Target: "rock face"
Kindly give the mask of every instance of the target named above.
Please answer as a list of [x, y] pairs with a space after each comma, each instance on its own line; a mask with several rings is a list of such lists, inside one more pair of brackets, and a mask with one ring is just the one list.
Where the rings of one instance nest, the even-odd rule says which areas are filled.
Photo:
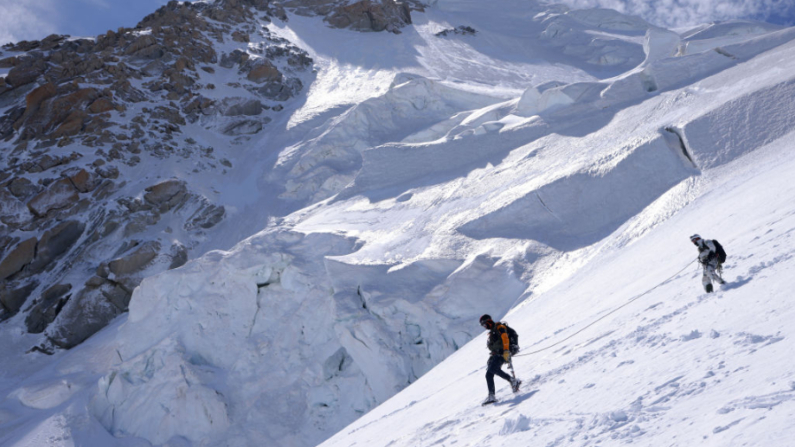
[[411, 11], [424, 11], [425, 4], [418, 0], [407, 0], [403, 1], [387, 0], [290, 0], [283, 2], [284, 6], [300, 15], [321, 15], [330, 26], [338, 28], [347, 28], [359, 31], [387, 31], [399, 34], [401, 28], [411, 23]]
[[53, 322], [55, 318], [71, 296], [69, 293], [72, 288], [71, 284], [58, 284], [51, 287], [42, 293], [40, 298], [35, 302], [33, 307], [27, 316], [25, 322], [28, 332], [33, 333], [40, 333], [44, 331], [49, 324]]
[[374, 1], [370, 0], [364, 0], [337, 8], [326, 20], [330, 25], [341, 28], [349, 28], [361, 31], [384, 31], [399, 32], [400, 28], [411, 23], [410, 9], [408, 4], [389, 0]]
[[187, 189], [184, 181], [173, 180], [169, 180], [147, 188], [144, 196], [144, 200], [158, 208], [163, 212], [167, 211], [175, 206], [186, 197]]
[[123, 257], [112, 260], [108, 265], [110, 272], [117, 276], [129, 275], [140, 271], [157, 256], [160, 249], [160, 244], [155, 241], [151, 241], [138, 247], [131, 253]]
[[30, 273], [39, 273], [45, 269], [50, 263], [63, 254], [73, 245], [75, 244], [83, 233], [85, 226], [83, 222], [72, 220], [60, 223], [43, 234], [38, 244], [36, 258], [29, 266]]
[[[223, 178], [231, 164], [225, 151], [268, 129], [269, 124], [313, 79], [311, 58], [304, 51], [261, 26], [265, 22], [288, 19], [284, 7], [272, 0], [219, 0], [215, 2], [170, 2], [131, 28], [121, 28], [90, 39], [73, 39], [61, 35], [3, 46], [0, 59], [0, 159], [4, 162], [0, 172], [0, 319], [23, 318], [28, 332], [43, 334], [41, 351], [75, 346], [127, 309], [132, 291], [144, 277], [185, 264], [189, 258], [201, 253], [203, 243], [227, 216], [227, 207], [206, 197], [207, 185], [190, 183], [193, 173]], [[204, 133], [215, 147], [194, 140], [196, 130]], [[228, 97], [215, 95], [216, 83], [222, 83]], [[191, 170], [178, 169], [180, 162], [191, 163]]]
[[0, 316], [0, 320], [3, 320], [17, 313], [25, 302], [34, 289], [39, 285], [35, 281], [18, 288], [13, 288], [10, 284], [6, 283], [0, 285], [0, 308], [3, 312]]
[[5, 280], [9, 277], [19, 272], [34, 259], [37, 242], [37, 238], [31, 238], [21, 242], [0, 261], [0, 280]]
[[38, 217], [45, 217], [49, 211], [69, 207], [75, 204], [79, 199], [78, 191], [68, 179], [61, 179], [53, 184], [46, 190], [36, 196], [28, 203], [28, 207], [32, 213]]
[[288, 19], [288, 13], [321, 17], [329, 26], [369, 32], [386, 31], [397, 33], [411, 21], [411, 12], [423, 10], [420, 1], [368, 0], [219, 0], [215, 2], [169, 2], [133, 27], [107, 32], [92, 39], [75, 39], [60, 35], [3, 46], [0, 57], [0, 135], [0, 313], [0, 320], [21, 319], [30, 333], [43, 334], [39, 351], [74, 347], [127, 309], [132, 292], [144, 277], [178, 267], [208, 248], [203, 244], [217, 234], [233, 208], [225, 206], [211, 186], [193, 183], [199, 178], [214, 177], [219, 183], [233, 166], [234, 148], [268, 131], [271, 123], [303, 93], [314, 78], [312, 59], [300, 48], [270, 32], [263, 23]]

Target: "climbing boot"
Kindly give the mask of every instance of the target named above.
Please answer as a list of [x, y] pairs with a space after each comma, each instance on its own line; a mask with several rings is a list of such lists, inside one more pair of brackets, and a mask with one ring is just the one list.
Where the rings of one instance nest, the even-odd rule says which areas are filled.
[[494, 394], [489, 394], [487, 398], [482, 404], [483, 406], [488, 405], [497, 402], [497, 400]]

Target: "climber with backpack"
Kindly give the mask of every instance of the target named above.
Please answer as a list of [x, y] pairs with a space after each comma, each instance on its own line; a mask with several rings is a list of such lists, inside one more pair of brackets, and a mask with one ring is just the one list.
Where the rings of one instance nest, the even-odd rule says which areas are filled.
[[698, 260], [703, 269], [702, 283], [707, 293], [713, 292], [713, 281], [719, 284], [726, 284], [721, 276], [722, 270], [722, 265], [726, 259], [726, 252], [717, 240], [704, 240], [697, 233], [690, 237], [691, 242], [699, 249]]
[[493, 321], [490, 315], [486, 314], [480, 318], [480, 322], [481, 326], [488, 330], [487, 346], [490, 352], [490, 356], [487, 365], [486, 379], [489, 393], [487, 399], [482, 403], [485, 405], [497, 402], [495, 395], [495, 391], [494, 376], [497, 375], [510, 383], [514, 393], [518, 392], [522, 381], [509, 375], [502, 370], [502, 365], [506, 363], [513, 369], [511, 362], [511, 355], [518, 353], [518, 334], [504, 323]]

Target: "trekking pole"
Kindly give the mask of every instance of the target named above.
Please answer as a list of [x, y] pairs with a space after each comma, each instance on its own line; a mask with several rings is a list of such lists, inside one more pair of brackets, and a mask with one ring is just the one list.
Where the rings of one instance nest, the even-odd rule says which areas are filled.
[[510, 370], [511, 370], [512, 376], [515, 380], [516, 378], [515, 372], [512, 361], [513, 360], [513, 356], [511, 356], [511, 360], [508, 364]]

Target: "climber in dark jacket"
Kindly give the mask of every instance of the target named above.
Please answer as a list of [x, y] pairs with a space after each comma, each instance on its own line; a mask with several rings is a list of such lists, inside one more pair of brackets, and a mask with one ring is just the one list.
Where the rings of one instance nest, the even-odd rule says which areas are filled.
[[510, 342], [507, 327], [503, 324], [499, 322], [494, 322], [490, 316], [486, 314], [480, 318], [480, 324], [489, 331], [487, 342], [487, 346], [490, 352], [490, 356], [487, 365], [486, 379], [489, 393], [487, 398], [483, 403], [484, 405], [496, 402], [495, 393], [494, 374], [511, 383], [512, 391], [518, 392], [521, 381], [510, 376], [501, 369], [503, 364], [511, 362]]

